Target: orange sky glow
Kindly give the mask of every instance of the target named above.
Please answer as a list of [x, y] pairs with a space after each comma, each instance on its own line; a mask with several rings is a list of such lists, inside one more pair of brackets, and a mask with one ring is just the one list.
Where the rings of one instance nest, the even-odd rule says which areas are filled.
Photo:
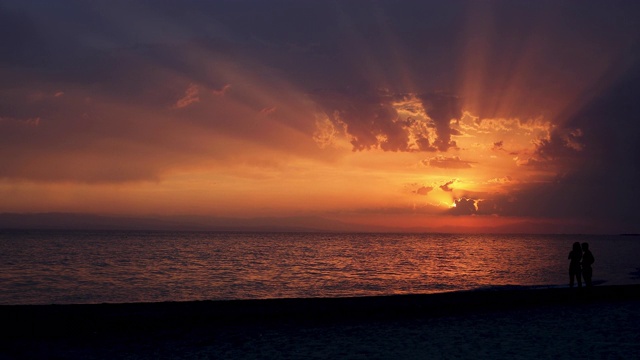
[[[196, 215], [223, 218], [319, 217], [362, 226], [380, 226], [399, 231], [496, 232], [595, 232], [619, 231], [614, 222], [601, 223], [557, 193], [582, 199], [578, 192], [595, 193], [572, 177], [593, 165], [601, 145], [590, 141], [599, 134], [584, 114], [589, 105], [617, 84], [636, 63], [637, 31], [614, 39], [588, 37], [576, 30], [558, 34], [566, 9], [544, 8], [517, 26], [517, 39], [505, 35], [502, 19], [515, 9], [497, 10], [481, 2], [473, 2], [456, 12], [461, 21], [447, 38], [453, 44], [441, 47], [435, 34], [419, 42], [403, 28], [400, 15], [375, 8], [364, 32], [361, 16], [344, 9], [334, 12], [341, 43], [326, 51], [322, 36], [277, 42], [279, 34], [261, 40], [259, 33], [238, 41], [230, 24], [212, 20], [209, 28], [210, 42], [189, 35], [189, 22], [135, 7], [122, 19], [115, 10], [102, 13], [102, 20], [133, 38], [129, 44], [94, 30], [76, 34], [73, 45], [96, 52], [116, 65], [88, 65], [87, 77], [75, 80], [76, 73], [53, 72], [8, 62], [0, 68], [2, 106], [0, 110], [0, 129], [4, 133], [0, 177], [0, 213], [33, 213], [54, 212], [143, 217]], [[182, 37], [169, 39], [152, 31], [153, 24], [171, 25]], [[4, 10], [31, 14], [17, 5]], [[615, 21], [604, 20], [604, 25], [614, 32]], [[143, 21], [128, 23], [128, 18], [140, 17]], [[53, 36], [40, 38], [56, 44]], [[35, 30], [39, 16], [33, 15]]]

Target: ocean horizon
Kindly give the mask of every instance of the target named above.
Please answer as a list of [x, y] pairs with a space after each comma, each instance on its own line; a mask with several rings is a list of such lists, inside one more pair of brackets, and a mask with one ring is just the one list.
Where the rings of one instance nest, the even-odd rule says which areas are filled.
[[633, 236], [605, 235], [570, 235], [392, 233], [266, 232], [113, 231], [46, 230], [2, 230], [0, 234], [0, 305], [83, 304], [215, 300], [377, 296], [406, 294], [418, 294], [512, 287], [568, 287], [568, 254], [574, 241], [589, 242], [596, 259], [594, 266], [594, 281], [599, 284], [616, 285], [640, 283], [640, 265], [635, 257], [640, 251], [640, 238]]

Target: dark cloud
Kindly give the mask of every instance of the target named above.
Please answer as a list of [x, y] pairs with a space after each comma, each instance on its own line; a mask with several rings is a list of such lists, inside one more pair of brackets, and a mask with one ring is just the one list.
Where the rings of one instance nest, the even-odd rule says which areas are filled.
[[451, 120], [459, 120], [462, 116], [462, 112], [461, 103], [458, 97], [447, 94], [434, 93], [420, 96], [425, 112], [430, 116], [435, 125], [437, 137], [433, 145], [440, 151], [446, 151], [451, 147], [456, 148], [456, 142], [451, 140], [452, 130], [450, 126]]
[[416, 194], [425, 196], [434, 189], [432, 188], [434, 187], [429, 187], [424, 186], [420, 187], [416, 190], [415, 191]]
[[457, 180], [454, 179], [438, 187], [444, 191], [449, 192], [453, 191], [453, 188], [449, 187]]
[[477, 210], [476, 214], [481, 215], [491, 215], [498, 214], [502, 213], [498, 202], [494, 199], [487, 199], [485, 200], [480, 200], [476, 202]]
[[494, 142], [491, 148], [492, 151], [502, 151], [507, 153], [510, 155], [516, 156], [520, 155], [520, 151], [516, 151], [508, 150], [504, 148], [504, 141], [501, 140], [501, 141]]
[[[451, 148], [456, 148], [456, 142], [451, 140], [451, 135], [460, 133], [451, 128], [450, 124], [451, 120], [457, 120], [463, 115], [458, 97], [438, 93], [432, 94], [392, 93], [386, 90], [372, 90], [367, 83], [361, 86], [340, 91], [331, 91], [327, 90], [314, 92], [313, 97], [322, 107], [324, 112], [337, 124], [343, 124], [347, 133], [352, 139], [353, 150], [358, 151], [380, 148], [385, 151], [440, 151], [445, 152]], [[420, 98], [422, 109], [429, 118], [424, 122], [410, 118], [401, 118], [393, 104], [409, 98]], [[435, 139], [431, 142], [427, 133], [422, 130], [426, 127], [435, 129]]]
[[476, 202], [475, 200], [464, 197], [454, 201], [456, 207], [452, 207], [449, 212], [454, 215], [474, 215], [477, 211], [476, 206]]
[[504, 216], [540, 217], [586, 219], [597, 228], [620, 229], [612, 231], [638, 231], [639, 216], [636, 210], [640, 199], [640, 138], [636, 120], [640, 114], [640, 107], [634, 95], [640, 93], [640, 63], [636, 62], [615, 82], [583, 105], [580, 110], [553, 129], [549, 138], [538, 141], [533, 157], [523, 164], [542, 170], [556, 172], [557, 176], [551, 180], [521, 185], [512, 190], [508, 195], [495, 195], [477, 202], [478, 214], [498, 214]]
[[580, 156], [579, 152], [583, 150], [585, 145], [582, 140], [583, 132], [579, 129], [569, 129], [560, 127], [553, 129], [549, 139], [542, 139], [537, 142], [534, 157], [539, 162], [550, 161], [562, 159], [568, 159], [575, 158]]
[[390, 94], [369, 89], [366, 85], [357, 89], [348, 89], [342, 92], [330, 91], [316, 92], [315, 97], [323, 106], [328, 116], [337, 124], [344, 124], [345, 130], [352, 139], [353, 151], [359, 151], [380, 148], [386, 151], [409, 151], [409, 134], [406, 123], [400, 120], [397, 112], [392, 105], [395, 97]]

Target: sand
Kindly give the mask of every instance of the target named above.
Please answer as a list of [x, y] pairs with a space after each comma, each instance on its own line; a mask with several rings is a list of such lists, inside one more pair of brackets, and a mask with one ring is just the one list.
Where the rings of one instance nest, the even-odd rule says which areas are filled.
[[5, 329], [12, 333], [0, 340], [0, 359], [28, 358], [67, 359], [387, 359], [621, 359], [640, 358], [640, 285], [623, 286], [598, 286], [589, 291], [574, 289], [523, 289], [519, 288], [438, 294], [329, 299], [292, 299], [237, 301], [212, 301], [168, 303], [25, 306], [0, 306], [0, 319]]

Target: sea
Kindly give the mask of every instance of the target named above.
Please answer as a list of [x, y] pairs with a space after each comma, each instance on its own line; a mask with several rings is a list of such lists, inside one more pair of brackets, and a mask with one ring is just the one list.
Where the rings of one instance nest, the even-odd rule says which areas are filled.
[[348, 297], [435, 293], [442, 292], [519, 287], [568, 287], [568, 257], [573, 241], [588, 242], [595, 258], [593, 279], [596, 285], [640, 284], [640, 237], [613, 235], [506, 235], [355, 233], [170, 232], [152, 231], [69, 231], [1, 230], [0, 235], [0, 305], [39, 304], [80, 304], [286, 298]]

